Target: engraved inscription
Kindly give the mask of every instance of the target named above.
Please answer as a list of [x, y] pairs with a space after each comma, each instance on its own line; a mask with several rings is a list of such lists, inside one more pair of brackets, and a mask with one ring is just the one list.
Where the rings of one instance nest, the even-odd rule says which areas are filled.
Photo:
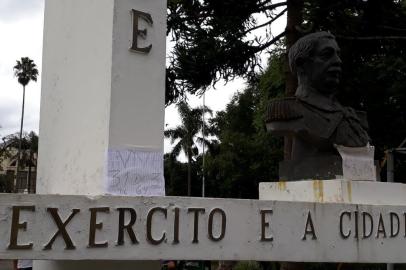
[[71, 250], [76, 248], [71, 239], [71, 238], [66, 230], [67, 225], [72, 219], [80, 210], [78, 209], [73, 209], [71, 215], [67, 218], [65, 222], [62, 221], [58, 213], [58, 208], [48, 208], [47, 210], [51, 215], [58, 229], [58, 230], [51, 239], [44, 247], [44, 250], [47, 250], [52, 249], [52, 245], [60, 233], [66, 243], [66, 247], [65, 249]]
[[267, 235], [266, 231], [269, 227], [270, 229], [270, 221], [267, 220], [267, 215], [272, 215], [273, 211], [274, 210], [268, 209], [264, 210], [260, 210], [261, 220], [261, 241], [273, 241], [273, 236], [271, 235]]
[[102, 222], [97, 223], [97, 213], [100, 212], [109, 213], [110, 209], [107, 207], [100, 207], [98, 208], [90, 208], [89, 210], [91, 214], [90, 219], [89, 241], [88, 246], [90, 248], [100, 248], [107, 247], [108, 245], [107, 241], [101, 243], [97, 243], [95, 242], [96, 236], [96, 230], [100, 230], [104, 227]]
[[133, 9], [132, 11], [133, 23], [133, 34], [132, 41], [131, 50], [143, 53], [149, 53], [152, 47], [152, 44], [146, 47], [139, 47], [138, 40], [139, 37], [146, 39], [147, 35], [147, 29], [139, 29], [139, 23], [140, 19], [145, 20], [143, 21], [147, 22], [151, 27], [153, 24], [152, 16], [150, 14]]
[[18, 242], [18, 233], [20, 229], [27, 230], [27, 222], [20, 223], [19, 218], [20, 220], [20, 212], [21, 210], [25, 210], [34, 212], [35, 210], [35, 206], [13, 206], [12, 209], [12, 221], [11, 226], [10, 241], [8, 247], [8, 249], [22, 250], [32, 249], [33, 245], [33, 243], [23, 244], [25, 245], [19, 245]]

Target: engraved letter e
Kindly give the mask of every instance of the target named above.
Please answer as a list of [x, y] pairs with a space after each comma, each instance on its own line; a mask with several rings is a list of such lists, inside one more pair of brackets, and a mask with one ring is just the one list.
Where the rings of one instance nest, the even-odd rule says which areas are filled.
[[153, 22], [152, 18], [150, 14], [139, 11], [133, 9], [132, 11], [133, 23], [133, 37], [132, 44], [130, 49], [139, 52], [145, 53], [149, 53], [152, 47], [152, 44], [146, 47], [142, 47], [142, 48], [138, 47], [138, 37], [140, 36], [145, 39], [147, 35], [147, 29], [140, 30], [139, 27], [139, 20], [140, 18], [147, 22], [148, 24], [152, 26]]

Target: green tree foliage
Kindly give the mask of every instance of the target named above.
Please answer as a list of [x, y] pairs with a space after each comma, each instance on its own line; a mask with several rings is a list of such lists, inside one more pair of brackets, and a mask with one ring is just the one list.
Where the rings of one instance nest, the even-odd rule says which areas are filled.
[[[188, 178], [188, 164], [179, 161], [171, 154], [165, 154], [164, 159], [164, 173], [166, 188], [166, 196], [187, 196], [188, 190], [187, 182], [184, 180]], [[191, 167], [191, 183], [194, 183], [191, 186], [191, 196], [200, 196], [201, 192], [201, 164], [201, 158], [197, 156], [196, 161], [192, 162]]]
[[256, 87], [251, 86], [244, 91], [235, 95], [231, 102], [228, 104], [226, 110], [218, 113], [211, 121], [212, 127], [212, 131], [218, 139], [217, 144], [212, 146], [206, 157], [206, 189], [208, 196], [215, 197], [252, 198], [258, 198], [258, 182], [273, 181], [278, 180], [278, 162], [282, 157], [281, 140], [273, 137], [266, 131], [260, 106], [260, 90]]
[[232, 268], [235, 270], [260, 270], [262, 269], [259, 263], [255, 261], [240, 261]]
[[[280, 40], [284, 35], [273, 36], [269, 33], [257, 39], [251, 34], [257, 29], [270, 26], [276, 20], [286, 13], [286, 2], [274, 4], [269, 0], [225, 0], [221, 1], [213, 0], [169, 0], [168, 5], [168, 31], [176, 42], [170, 65], [167, 71], [167, 102], [171, 102], [183, 96], [186, 92], [193, 93], [209, 86], [215, 81], [221, 78], [228, 80], [236, 76], [250, 77], [255, 74], [254, 69], [259, 63], [258, 53]], [[254, 17], [255, 14], [264, 14], [269, 22], [261, 26]]]
[[[31, 174], [33, 168], [36, 168], [37, 164], [37, 160], [36, 157], [38, 153], [38, 136], [35, 132], [31, 131], [32, 132], [23, 134], [22, 139], [19, 139], [19, 134], [13, 134], [6, 136], [2, 138], [3, 142], [0, 147], [0, 161], [7, 159], [17, 161], [18, 159], [18, 153], [20, 153], [19, 166], [20, 169], [28, 168], [28, 183], [29, 187], [32, 183]], [[2, 176], [1, 181], [5, 181], [0, 185], [0, 191], [3, 186], [6, 190], [10, 190], [9, 189], [10, 174], [6, 176]], [[19, 146], [22, 149], [18, 152]], [[13, 181], [10, 182], [13, 183]]]
[[[376, 157], [382, 160], [385, 150], [397, 147], [406, 137], [406, 88], [403, 82], [406, 80], [406, 60], [404, 52], [396, 48], [392, 47], [393, 51], [389, 51], [382, 53], [378, 53], [367, 56], [365, 54], [352, 55], [346, 58], [347, 62], [344, 67], [345, 75], [346, 79], [343, 84], [341, 100], [346, 104], [367, 112], [369, 123], [369, 129], [372, 140], [372, 144], [376, 146]], [[361, 60], [362, 55], [364, 63], [361, 67], [351, 57]], [[405, 181], [403, 175], [397, 174], [397, 180]], [[403, 166], [397, 166], [397, 172]]]
[[[38, 153], [38, 136], [35, 132], [31, 131], [30, 133], [23, 133], [21, 141], [21, 167], [24, 168], [28, 165], [35, 166], [34, 155]], [[0, 155], [7, 157], [5, 158], [17, 159], [17, 154], [15, 151], [20, 144], [19, 134], [12, 134], [6, 136], [2, 138], [3, 142], [0, 151]]]
[[5, 138], [3, 138], [3, 142], [1, 143], [0, 144], [0, 193], [9, 193], [13, 192], [13, 176], [7, 175], [1, 165], [3, 161], [11, 157], [11, 153], [10, 155], [8, 148], [6, 146], [5, 141], [4, 143]]
[[[171, 34], [176, 43], [167, 72], [167, 102], [172, 102], [183, 96], [186, 92], [193, 93], [206, 88], [221, 78], [228, 80], [236, 76], [242, 76], [248, 78], [255, 77], [255, 68], [260, 64], [259, 53], [265, 51], [273, 51], [276, 45], [283, 41], [284, 47], [289, 48], [299, 37], [311, 32], [322, 30], [330, 31], [342, 40], [348, 43], [351, 52], [366, 54], [388, 52], [394, 44], [403, 45], [406, 38], [405, 2], [397, 0], [350, 0], [332, 1], [314, 0], [310, 1], [300, 0], [275, 1], [267, 0], [225, 0], [221, 1], [213, 0], [169, 0], [168, 5], [168, 34]], [[285, 31], [281, 33], [274, 33], [274, 25], [283, 14], [287, 14], [287, 26]], [[284, 74], [287, 81], [287, 91], [290, 95], [294, 91], [295, 85], [289, 71], [285, 67]], [[267, 19], [259, 21], [259, 16]], [[361, 56], [354, 59], [358, 60]]]
[[[177, 141], [173, 149], [171, 154], [176, 157], [183, 151], [187, 158], [188, 170], [188, 186], [188, 196], [192, 195], [191, 194], [192, 166], [193, 161], [193, 157], [198, 155], [198, 149], [195, 143], [195, 138], [199, 143], [203, 143], [208, 144], [208, 141], [197, 137], [198, 133], [202, 132], [203, 124], [202, 118], [203, 114], [207, 113], [211, 114], [212, 113], [210, 109], [206, 107], [192, 108], [185, 102], [181, 102], [177, 105], [181, 120], [181, 125], [174, 128], [165, 130], [164, 134], [166, 138], [171, 138], [172, 145], [176, 141]], [[208, 129], [206, 127], [206, 135]]]
[[170, 153], [164, 155], [164, 168], [165, 188], [167, 196], [187, 196], [187, 183], [183, 180], [187, 179], [187, 166], [184, 164], [176, 160], [176, 158]]
[[13, 176], [11, 175], [4, 174], [0, 174], [0, 193], [11, 193], [14, 191], [13, 184]]
[[[176, 43], [168, 70], [167, 91], [167, 103], [176, 100], [186, 92], [194, 93], [207, 87], [221, 78], [230, 79], [237, 75], [256, 80], [255, 68], [259, 65], [258, 57], [259, 53], [266, 50], [271, 52], [271, 62], [278, 70], [266, 70], [273, 73], [273, 78], [269, 77], [268, 88], [262, 94], [269, 98], [275, 95], [274, 90], [284, 88], [286, 94], [293, 95], [296, 85], [286, 65], [286, 50], [298, 38], [310, 32], [325, 30], [334, 33], [342, 50], [343, 73], [339, 99], [344, 104], [367, 112], [372, 142], [377, 148], [376, 159], [382, 159], [385, 150], [399, 145], [406, 136], [406, 93], [404, 83], [406, 79], [406, 60], [405, 56], [406, 36], [406, 1], [392, 0], [366, 0], [316, 1], [291, 0], [280, 2], [261, 0], [252, 1], [180, 0], [173, 0], [168, 2], [168, 33], [172, 34]], [[272, 32], [275, 19], [286, 12], [287, 16], [287, 30], [281, 35]], [[265, 25], [256, 20], [260, 14], [268, 18]], [[398, 161], [396, 170], [400, 172], [404, 162]], [[406, 178], [397, 174], [397, 180]], [[267, 103], [265, 98], [260, 102]]]
[[21, 60], [17, 60], [15, 65], [13, 69], [14, 69], [14, 73], [15, 77], [17, 77], [19, 83], [24, 87], [29, 84], [30, 81], [37, 81], [38, 71], [38, 70], [34, 61], [27, 57], [22, 57]]
[[[283, 94], [284, 88], [280, 73], [281, 67], [276, 60], [273, 64], [248, 87], [242, 92], [235, 95], [224, 111], [218, 112], [215, 117], [209, 120], [209, 127], [205, 130], [215, 137], [208, 145], [208, 150], [205, 156], [206, 197], [258, 198], [258, 183], [266, 181], [276, 181], [278, 177], [278, 163], [282, 158], [282, 146], [281, 139], [275, 138], [266, 132], [264, 117], [267, 101], [270, 96], [268, 89], [272, 88], [272, 97]], [[188, 174], [187, 164], [182, 164], [174, 158], [178, 152], [174, 147], [174, 154], [165, 156], [165, 174], [167, 195], [185, 195], [186, 187], [184, 180]], [[192, 194], [200, 194], [202, 177], [202, 155], [198, 155], [190, 168], [193, 182]], [[280, 55], [276, 54], [273, 58], [280, 59]]]
[[[256, 9], [262, 2], [265, 6], [274, 5], [274, 1], [199, 1], [173, 0], [168, 3], [168, 30], [177, 41], [168, 71], [170, 92], [169, 101], [178, 99], [185, 92], [195, 93], [221, 78], [229, 79], [236, 75], [250, 78], [250, 89], [238, 95], [228, 107], [213, 120], [218, 141], [207, 156], [207, 189], [211, 196], [238, 197], [252, 197], [258, 192], [252, 187], [246, 189], [242, 179], [252, 178], [253, 174], [246, 170], [249, 164], [255, 167], [250, 150], [259, 149], [259, 139], [253, 140], [254, 136], [268, 136], [264, 130], [261, 117], [264, 113], [269, 100], [292, 90], [293, 83], [289, 79], [286, 61], [286, 49], [295, 39], [309, 32], [324, 30], [332, 32], [336, 37], [342, 51], [343, 73], [339, 97], [343, 104], [367, 112], [372, 142], [376, 147], [377, 151], [376, 159], [383, 159], [384, 150], [398, 146], [406, 136], [406, 93], [405, 89], [406, 73], [405, 43], [406, 39], [406, 1], [386, 0], [324, 1], [288, 1], [276, 9]], [[258, 13], [273, 11], [269, 19], [278, 15], [276, 11], [284, 12], [287, 7], [288, 25], [286, 35], [263, 50], [270, 50], [269, 66], [260, 77], [254, 71], [258, 63], [258, 41], [269, 42], [272, 36], [255, 40], [255, 35], [246, 33], [248, 29], [260, 26], [254, 18]], [[253, 97], [254, 116], [250, 117], [251, 110], [246, 110], [247, 116], [236, 113], [238, 106], [246, 108], [244, 99], [249, 95]], [[401, 169], [406, 163], [397, 160], [397, 180], [406, 179]], [[272, 31], [272, 22], [261, 27]], [[277, 176], [268, 174], [264, 179], [277, 179]], [[262, 149], [276, 149], [263, 144]], [[241, 119], [235, 125], [231, 119]], [[296, 32], [294, 37], [288, 35], [292, 32]], [[239, 173], [239, 168], [245, 168], [243, 172]]]

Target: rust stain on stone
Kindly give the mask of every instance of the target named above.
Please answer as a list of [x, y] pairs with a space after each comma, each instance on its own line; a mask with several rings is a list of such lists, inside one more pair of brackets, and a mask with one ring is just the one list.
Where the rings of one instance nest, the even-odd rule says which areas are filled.
[[352, 186], [350, 181], [347, 181], [347, 190], [348, 198], [349, 202], [352, 202]]
[[277, 186], [278, 190], [285, 191], [286, 189], [286, 182], [284, 181], [279, 181], [277, 184]]
[[323, 181], [319, 180], [313, 180], [313, 185], [314, 197], [316, 202], [324, 202], [324, 196]]

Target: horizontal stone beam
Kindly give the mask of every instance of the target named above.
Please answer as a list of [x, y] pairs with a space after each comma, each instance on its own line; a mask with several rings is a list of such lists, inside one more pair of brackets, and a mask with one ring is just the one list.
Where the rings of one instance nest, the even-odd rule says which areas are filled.
[[397, 206], [327, 203], [312, 203], [277, 201], [167, 197], [128, 197], [106, 196], [93, 197], [60, 195], [35, 195], [1, 194], [0, 199], [0, 259], [14, 259], [19, 258], [49, 260], [158, 260], [163, 259], [186, 260], [248, 260], [271, 261], [329, 262], [406, 263], [406, 257], [403, 252], [406, 247], [406, 206], [402, 205]]

